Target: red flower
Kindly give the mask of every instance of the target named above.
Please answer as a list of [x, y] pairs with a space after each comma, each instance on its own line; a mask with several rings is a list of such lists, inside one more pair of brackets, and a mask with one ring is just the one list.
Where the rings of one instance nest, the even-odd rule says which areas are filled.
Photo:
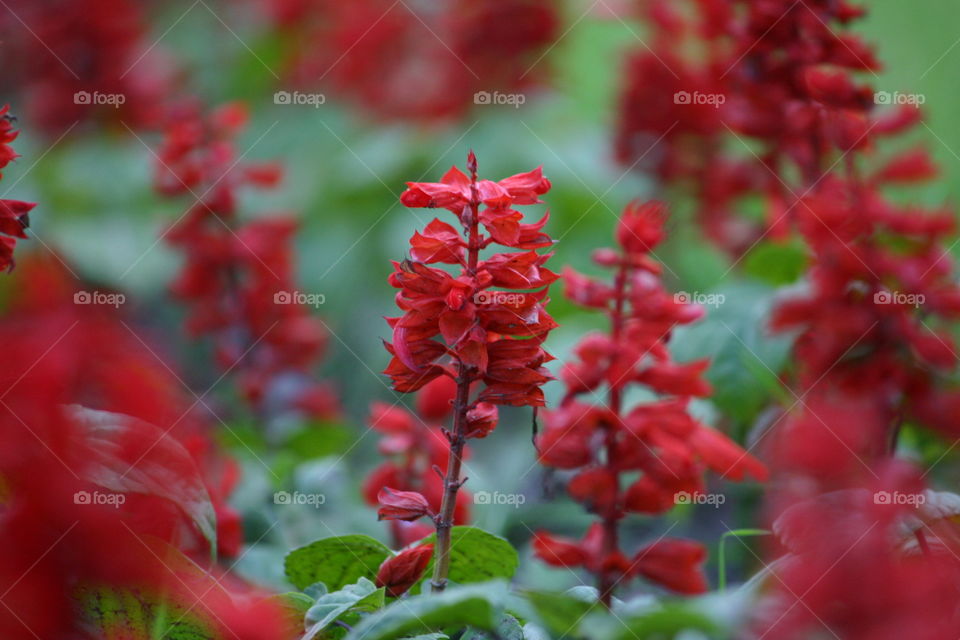
[[384, 561], [378, 571], [376, 578], [376, 587], [386, 587], [387, 595], [398, 598], [421, 579], [433, 555], [434, 544], [424, 544], [406, 549]]
[[679, 593], [690, 594], [700, 594], [708, 589], [702, 569], [706, 556], [704, 548], [698, 543], [677, 539], [663, 539], [641, 549], [634, 558], [634, 571], [648, 579]]
[[433, 511], [424, 496], [418, 492], [406, 491], [397, 491], [387, 487], [383, 487], [378, 494], [378, 501], [381, 507], [378, 511], [378, 519], [413, 521], [427, 515], [432, 515]]
[[[723, 435], [697, 422], [686, 410], [691, 397], [709, 395], [710, 387], [702, 377], [710, 362], [673, 363], [667, 344], [673, 327], [698, 320], [703, 311], [681, 303], [665, 291], [657, 278], [660, 266], [650, 258], [650, 251], [663, 239], [666, 208], [658, 203], [628, 205], [616, 232], [619, 249], [601, 249], [593, 255], [597, 265], [617, 269], [612, 286], [567, 270], [568, 296], [583, 306], [604, 311], [611, 319], [611, 334], [589, 333], [574, 349], [574, 355], [561, 372], [567, 390], [561, 407], [546, 414], [546, 428], [537, 440], [540, 462], [549, 467], [578, 470], [566, 486], [569, 495], [603, 520], [593, 525], [582, 543], [575, 545], [539, 533], [533, 547], [539, 558], [551, 564], [582, 566], [596, 576], [603, 602], [609, 603], [615, 587], [636, 574], [687, 594], [702, 591], [706, 585], [699, 568], [704, 552], [694, 553], [686, 543], [669, 540], [638, 555], [653, 554], [637, 571], [618, 547], [618, 522], [628, 513], [662, 514], [674, 505], [677, 492], [696, 493], [702, 489], [704, 468], [710, 468], [731, 479], [766, 478], [766, 467]], [[629, 386], [641, 384], [664, 398], [625, 410], [622, 399]], [[577, 400], [585, 393], [595, 393], [603, 385], [610, 395], [606, 406], [589, 406]], [[641, 473], [627, 489], [622, 489], [622, 473]]]
[[[6, 200], [0, 199], [0, 271], [9, 271], [13, 269], [14, 263], [13, 254], [17, 238], [27, 238], [25, 231], [29, 226], [29, 212], [34, 208], [36, 204], [13, 200]], [[0, 172], [11, 162], [18, 157], [10, 145], [16, 138], [19, 132], [14, 130], [12, 125], [13, 119], [8, 112], [10, 106], [4, 106], [0, 111]]]
[[292, 245], [297, 225], [294, 220], [280, 217], [241, 222], [239, 216], [240, 191], [246, 188], [267, 188], [278, 184], [281, 172], [279, 166], [242, 163], [237, 157], [233, 141], [245, 124], [247, 115], [244, 105], [231, 102], [203, 117], [194, 106], [176, 108], [169, 119], [156, 168], [155, 187], [164, 196], [204, 194], [201, 202], [196, 203], [164, 234], [168, 242], [184, 252], [187, 260], [172, 287], [174, 294], [191, 306], [187, 326], [192, 334], [210, 334], [214, 339], [218, 361], [225, 370], [237, 370], [239, 388], [253, 409], [268, 419], [293, 415], [324, 420], [339, 415], [338, 401], [329, 386], [316, 380], [311, 371], [323, 356], [328, 338], [322, 323], [308, 312], [296, 283]]

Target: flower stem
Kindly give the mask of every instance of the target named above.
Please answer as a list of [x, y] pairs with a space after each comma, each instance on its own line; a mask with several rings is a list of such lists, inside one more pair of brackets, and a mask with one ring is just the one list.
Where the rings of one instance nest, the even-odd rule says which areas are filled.
[[[450, 447], [444, 479], [444, 490], [440, 511], [435, 520], [436, 530], [435, 564], [431, 583], [433, 592], [442, 592], [446, 587], [450, 561], [451, 534], [458, 491], [463, 483], [460, 477], [466, 439], [465, 435], [467, 416], [470, 406], [470, 386], [474, 379], [474, 371], [460, 361], [458, 371], [456, 396], [454, 404], [454, 422], [452, 430], [448, 436]], [[476, 159], [472, 152], [468, 158], [468, 167], [471, 173], [471, 201], [465, 209], [462, 222], [468, 234], [466, 274], [471, 277], [476, 276], [482, 239], [479, 232], [479, 192], [476, 185], [477, 179]]]

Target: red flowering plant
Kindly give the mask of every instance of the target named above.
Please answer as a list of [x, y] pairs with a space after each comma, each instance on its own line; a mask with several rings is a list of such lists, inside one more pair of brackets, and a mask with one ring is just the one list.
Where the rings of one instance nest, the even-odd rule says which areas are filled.
[[[0, 199], [0, 271], [11, 271], [15, 264], [13, 254], [18, 238], [22, 239], [27, 237], [25, 231], [29, 226], [29, 212], [35, 207], [35, 203], [30, 203], [16, 200]], [[0, 172], [19, 156], [10, 145], [17, 137], [19, 132], [13, 128], [14, 117], [9, 113], [9, 106], [5, 105], [0, 111]]]
[[[464, 448], [468, 439], [486, 437], [497, 427], [498, 405], [543, 407], [545, 401], [540, 386], [551, 378], [543, 364], [551, 358], [541, 345], [556, 324], [544, 308], [548, 286], [559, 277], [543, 266], [551, 255], [535, 251], [552, 245], [552, 240], [542, 230], [549, 216], [532, 223], [523, 223], [523, 214], [513, 206], [536, 204], [551, 185], [538, 169], [496, 181], [478, 179], [476, 157], [471, 151], [467, 162], [468, 176], [453, 166], [438, 183], [409, 183], [400, 200], [408, 207], [445, 208], [458, 218], [460, 230], [436, 218], [411, 238], [410, 258], [395, 264], [390, 283], [400, 290], [396, 299], [403, 316], [390, 319], [394, 341], [385, 344], [392, 357], [386, 372], [398, 392], [414, 392], [443, 375], [456, 382], [452, 428], [444, 431], [449, 447], [440, 508], [437, 512], [422, 494], [385, 487], [380, 494], [380, 518], [413, 521], [426, 516], [434, 521], [437, 537], [433, 589], [443, 590], [449, 569], [450, 535], [460, 487]], [[492, 254], [481, 260], [481, 251], [495, 245], [520, 250]], [[430, 265], [439, 263], [459, 266], [455, 274]]]
[[0, 82], [6, 95], [15, 92], [25, 114], [42, 129], [52, 134], [66, 133], [80, 122], [95, 120], [136, 127], [156, 123], [172, 83], [174, 66], [160, 48], [147, 40], [148, 28], [144, 3], [133, 0], [9, 0], [0, 14], [0, 63], [7, 70]]
[[[597, 264], [615, 271], [612, 285], [569, 270], [564, 273], [567, 296], [578, 304], [609, 316], [611, 332], [587, 334], [574, 349], [575, 360], [566, 364], [561, 373], [566, 390], [559, 408], [547, 414], [545, 431], [537, 439], [540, 462], [548, 467], [575, 472], [567, 486], [567, 493], [599, 518], [579, 543], [540, 531], [533, 545], [538, 558], [553, 566], [585, 568], [596, 577], [601, 601], [609, 606], [616, 587], [637, 576], [679, 593], [701, 593], [708, 587], [700, 568], [706, 556], [703, 547], [692, 541], [662, 538], [638, 550], [631, 558], [623, 553], [619, 537], [620, 521], [630, 513], [662, 515], [678, 503], [677, 496], [689, 497], [704, 491], [703, 474], [707, 468], [733, 480], [766, 479], [766, 468], [720, 432], [702, 424], [688, 412], [691, 399], [710, 395], [710, 386], [702, 377], [710, 362], [703, 360], [680, 364], [672, 360], [667, 344], [674, 327], [697, 321], [703, 309], [676, 299], [659, 283], [660, 265], [650, 254], [664, 237], [665, 206], [657, 202], [628, 205], [616, 230], [617, 249], [601, 248], [592, 256]], [[623, 404], [626, 391], [639, 385], [656, 394], [657, 399], [628, 407]], [[604, 388], [608, 396], [605, 403], [591, 404], [579, 399], [586, 394], [597, 395]]]
[[[21, 336], [4, 347], [4, 366], [0, 375], [0, 429], [4, 442], [0, 457], [3, 498], [0, 513], [0, 582], [5, 606], [0, 609], [0, 635], [10, 639], [86, 637], [146, 638], [181, 633], [203, 637], [258, 639], [289, 638], [280, 608], [256, 589], [212, 564], [210, 552], [234, 533], [225, 507], [221, 507], [216, 463], [223, 461], [208, 432], [197, 424], [174, 376], [112, 308], [73, 304], [77, 284], [57, 261], [32, 257], [25, 260], [13, 283], [15, 295], [0, 324], [2, 334]], [[206, 441], [206, 455], [197, 455], [196, 442]]]
[[554, 4], [545, 0], [502, 0], [493, 3], [482, 0], [443, 0], [429, 4], [393, 3], [386, 0], [355, 0], [346, 4], [321, 0], [261, 0], [286, 45], [288, 76], [301, 87], [328, 87], [339, 96], [356, 103], [380, 119], [434, 121], [460, 116], [473, 104], [490, 104], [496, 92], [517, 92], [535, 85], [544, 75], [538, 66], [547, 47], [558, 38], [559, 14]]
[[306, 310], [307, 295], [297, 291], [292, 243], [297, 224], [290, 216], [271, 216], [247, 221], [239, 219], [240, 192], [246, 188], [268, 188], [277, 185], [283, 171], [278, 165], [246, 163], [237, 155], [234, 140], [248, 119], [244, 106], [232, 102], [204, 116], [194, 107], [182, 107], [171, 114], [157, 158], [155, 187], [163, 195], [172, 197], [188, 194], [196, 200], [165, 234], [166, 241], [183, 252], [187, 260], [172, 287], [174, 294], [190, 306], [187, 330], [194, 335], [208, 334], [214, 338], [217, 360], [227, 373], [237, 368], [240, 388], [257, 415], [268, 422], [292, 413], [320, 420], [338, 415], [338, 402], [329, 386], [315, 379], [311, 371], [324, 354], [328, 336], [322, 324]]

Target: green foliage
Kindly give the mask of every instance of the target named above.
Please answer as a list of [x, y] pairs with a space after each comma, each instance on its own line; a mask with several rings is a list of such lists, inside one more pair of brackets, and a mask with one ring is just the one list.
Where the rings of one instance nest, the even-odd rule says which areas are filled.
[[197, 613], [197, 608], [190, 608], [170, 602], [163, 598], [133, 590], [103, 586], [81, 588], [77, 594], [80, 618], [84, 626], [91, 630], [91, 636], [107, 640], [127, 640], [131, 638], [157, 640], [219, 640]]
[[506, 585], [500, 581], [451, 587], [439, 594], [430, 593], [398, 599], [383, 609], [366, 617], [346, 636], [347, 640], [390, 640], [412, 635], [457, 630], [467, 626], [483, 630], [495, 630], [499, 624], [506, 597]]
[[807, 255], [803, 244], [796, 240], [788, 242], [763, 242], [752, 249], [743, 259], [742, 267], [744, 272], [766, 283], [776, 286], [790, 284], [798, 280], [807, 267]]
[[305, 625], [309, 628], [301, 640], [311, 640], [318, 637], [327, 638], [342, 637], [345, 633], [345, 626], [333, 628], [330, 626], [339, 621], [350, 627], [359, 620], [362, 613], [375, 611], [383, 607], [385, 598], [384, 588], [378, 588], [366, 578], [360, 578], [356, 584], [347, 585], [343, 589], [322, 595], [305, 614]]
[[[451, 531], [451, 542], [449, 580], [458, 584], [476, 583], [497, 579], [510, 580], [514, 575], [519, 565], [519, 557], [516, 551], [508, 541], [475, 527], [463, 526], [454, 526]], [[436, 556], [431, 559], [420, 585], [425, 584], [431, 576]], [[431, 534], [420, 543], [436, 543], [436, 534]]]
[[355, 534], [318, 540], [310, 544], [292, 551], [286, 556], [284, 564], [286, 574], [291, 583], [299, 589], [305, 589], [314, 583], [323, 582], [329, 591], [335, 591], [362, 578], [370, 579], [374, 578], [380, 565], [392, 554], [391, 550], [382, 543], [371, 537], [364, 535]]
[[570, 594], [545, 591], [530, 591], [525, 593], [526, 599], [532, 606], [541, 625], [555, 637], [580, 637], [578, 630], [585, 617], [600, 606], [596, 601], [587, 601]]

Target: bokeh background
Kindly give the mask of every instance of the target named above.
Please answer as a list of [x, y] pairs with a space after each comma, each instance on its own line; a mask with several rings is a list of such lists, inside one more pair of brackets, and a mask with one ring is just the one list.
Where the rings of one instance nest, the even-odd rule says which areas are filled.
[[[552, 215], [549, 230], [557, 242], [553, 264], [593, 273], [589, 253], [609, 243], [618, 212], [633, 197], [669, 197], [673, 209], [670, 240], [658, 251], [669, 287], [676, 291], [724, 294], [724, 304], [709, 309], [705, 321], [677, 333], [674, 343], [680, 361], [709, 356], [716, 395], [695, 408], [704, 419], [749, 443], [763, 426], [763, 410], [778, 391], [776, 376], [783, 368], [789, 338], [771, 338], [764, 325], [775, 287], [788, 283], [800, 272], [803, 259], [788, 247], [760, 243], [736, 265], [707, 245], [689, 219], [682, 194], [661, 194], [646, 175], [614, 162], [612, 147], [624, 53], [645, 46], [647, 27], [617, 7], [580, 0], [557, 3], [559, 36], [533, 64], [540, 84], [522, 89], [523, 105], [476, 105], [446, 121], [414, 122], [378, 118], [328, 90], [321, 106], [275, 104], [274, 91], [292, 90], [281, 69], [286, 43], [253, 3], [181, 1], [149, 4], [149, 44], [163, 50], [182, 70], [181, 89], [211, 104], [243, 99], [253, 118], [239, 146], [248, 159], [281, 161], [288, 173], [280, 189], [244, 198], [244, 213], [294, 212], [303, 223], [297, 240], [302, 292], [323, 294], [325, 301], [316, 311], [331, 332], [330, 349], [319, 374], [335, 383], [345, 408], [344, 424], [317, 428], [318, 438], [278, 452], [265, 444], [238, 410], [227, 384], [210, 394], [236, 430], [224, 437], [244, 463], [244, 482], [232, 501], [243, 510], [248, 539], [257, 542], [241, 559], [237, 570], [263, 583], [282, 586], [282, 555], [291, 548], [322, 536], [351, 532], [385, 536], [373, 509], [362, 505], [358, 483], [377, 464], [376, 435], [364, 426], [371, 401], [397, 401], [381, 372], [388, 359], [379, 339], [389, 336], [383, 317], [394, 313], [390, 260], [402, 259], [412, 232], [432, 218], [427, 212], [406, 210], [397, 199], [406, 181], [435, 181], [474, 148], [484, 177], [497, 179], [541, 165], [555, 186], [545, 199]], [[151, 178], [158, 135], [119, 123], [81, 124], [50, 135], [18, 103], [16, 87], [4, 87], [22, 131], [17, 147], [23, 158], [7, 169], [3, 187], [13, 197], [41, 203], [32, 215], [33, 239], [21, 244], [17, 252], [56, 252], [82, 280], [100, 288], [124, 291], [129, 301], [124, 309], [154, 340], [195, 390], [206, 390], [218, 377], [207, 345], [186, 339], [181, 331], [183, 311], [166, 290], [180, 258], [157, 238], [183, 211], [153, 194]], [[942, 166], [945, 178], [917, 196], [930, 203], [956, 199], [960, 174], [960, 96], [956, 76], [960, 61], [960, 34], [953, 0], [872, 0], [857, 32], [876, 45], [885, 68], [873, 82], [877, 89], [923, 95], [926, 119], [917, 132]], [[590, 518], [554, 489], [555, 482], [535, 463], [529, 411], [507, 412], [493, 437], [477, 443], [467, 471], [471, 490], [523, 495], [524, 505], [475, 505], [476, 525], [506, 536], [523, 550], [535, 526], [579, 536]], [[724, 486], [728, 501], [718, 509], [680, 507], [663, 520], [628, 519], [630, 536], [687, 535], [715, 546], [723, 531], [755, 522], [759, 486]], [[561, 363], [575, 340], [600, 320], [564, 302], [558, 285], [549, 308], [561, 325], [547, 344]], [[577, 584], [572, 574], [527, 561], [520, 582], [557, 588]], [[276, 507], [266, 498], [281, 485], [324, 493], [325, 505]], [[755, 562], [738, 544], [730, 557], [732, 580], [748, 575]], [[17, 53], [0, 44], [4, 59], [18, 65]], [[552, 384], [546, 391], [555, 400], [560, 385]], [[923, 442], [907, 443], [923, 455]]]

